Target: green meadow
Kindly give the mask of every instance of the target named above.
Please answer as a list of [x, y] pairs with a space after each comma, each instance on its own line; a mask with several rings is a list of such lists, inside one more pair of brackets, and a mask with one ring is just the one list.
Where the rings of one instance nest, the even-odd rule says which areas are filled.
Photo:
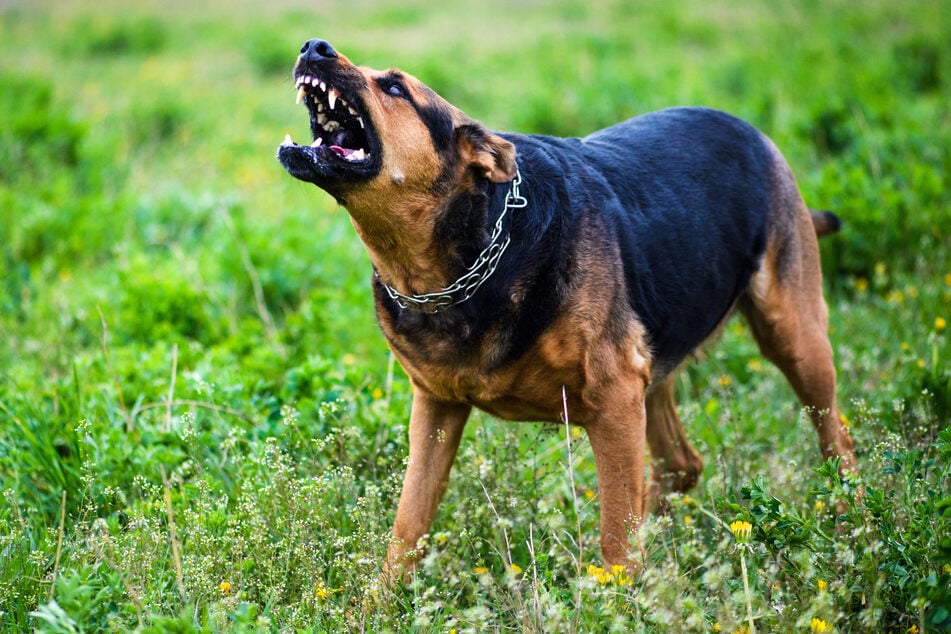
[[[551, 2], [364, 0], [239, 2], [12, 0], [0, 8], [0, 630], [54, 632], [750, 632], [857, 632], [927, 632], [951, 629], [951, 8], [945, 0], [707, 1], [558, 0]], [[779, 372], [761, 359], [745, 324], [737, 319], [677, 379], [680, 416], [707, 465], [697, 489], [670, 499], [670, 514], [648, 518], [635, 538], [646, 553], [643, 568], [630, 575], [600, 568], [596, 474], [585, 434], [568, 426], [506, 423], [479, 413], [471, 420], [416, 579], [394, 590], [378, 583], [406, 460], [410, 386], [377, 330], [370, 293], [371, 266], [346, 216], [328, 195], [287, 175], [273, 156], [284, 135], [308, 139], [307, 114], [295, 101], [291, 69], [302, 42], [317, 35], [368, 67], [402, 67], [490, 128], [576, 137], [640, 113], [674, 105], [703, 104], [742, 116], [772, 137], [791, 163], [808, 204], [840, 214], [844, 230], [821, 243], [841, 406], [855, 440], [861, 475], [844, 482], [822, 461], [812, 427]], [[749, 543], [740, 543], [729, 527], [738, 521], [750, 523]]]

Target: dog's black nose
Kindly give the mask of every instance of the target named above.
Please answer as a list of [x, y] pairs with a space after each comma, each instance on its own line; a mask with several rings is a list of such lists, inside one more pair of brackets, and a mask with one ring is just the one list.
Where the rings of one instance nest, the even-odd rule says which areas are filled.
[[315, 62], [327, 59], [337, 58], [338, 54], [335, 50], [326, 40], [318, 39], [310, 39], [301, 47], [301, 60], [305, 62]]

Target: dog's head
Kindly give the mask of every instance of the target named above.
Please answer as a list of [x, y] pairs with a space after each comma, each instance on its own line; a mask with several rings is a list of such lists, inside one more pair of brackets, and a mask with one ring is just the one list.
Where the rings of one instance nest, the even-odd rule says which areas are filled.
[[337, 198], [348, 209], [399, 205], [400, 201], [432, 197], [441, 198], [449, 191], [484, 178], [498, 183], [511, 180], [515, 173], [515, 147], [469, 118], [411, 75], [395, 69], [380, 71], [354, 65], [324, 40], [311, 39], [304, 44], [293, 71], [299, 99], [309, 109], [312, 144], [299, 145], [287, 137], [278, 149], [278, 158], [288, 172], [297, 178], [315, 184]]

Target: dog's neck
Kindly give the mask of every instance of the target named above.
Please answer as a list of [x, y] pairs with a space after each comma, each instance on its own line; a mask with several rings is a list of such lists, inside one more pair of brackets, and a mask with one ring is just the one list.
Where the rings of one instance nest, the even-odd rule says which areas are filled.
[[436, 205], [430, 197], [412, 204], [403, 203], [380, 206], [372, 209], [347, 205], [352, 224], [363, 242], [380, 281], [387, 286], [405, 295], [420, 295], [439, 292], [446, 288], [474, 262], [476, 256], [486, 245], [487, 238], [500, 210], [493, 210], [492, 191], [495, 186], [490, 184], [487, 191], [477, 191], [457, 194]]
[[386, 283], [409, 292], [426, 292], [430, 289], [440, 289], [448, 282], [447, 266], [435, 245], [432, 223], [426, 221], [427, 211], [424, 206], [418, 210], [417, 222], [402, 222], [400, 218], [387, 217], [385, 212], [368, 214], [363, 210], [348, 209], [352, 225], [363, 243], [374, 269]]

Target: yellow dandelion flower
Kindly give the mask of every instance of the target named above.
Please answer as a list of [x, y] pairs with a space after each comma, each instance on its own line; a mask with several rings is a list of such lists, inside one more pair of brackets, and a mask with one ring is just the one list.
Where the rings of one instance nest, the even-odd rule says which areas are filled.
[[694, 501], [693, 498], [687, 495], [685, 495], [681, 498], [681, 502], [685, 505], [688, 505], [693, 504]]
[[732, 631], [731, 634], [750, 634], [750, 629], [747, 625], [743, 625]]
[[717, 380], [718, 385], [723, 388], [729, 387], [732, 383], [732, 378], [727, 375], [720, 375]]
[[716, 632], [720, 632], [722, 631], [722, 627], [717, 621], [713, 626], [713, 630]]
[[851, 426], [851, 422], [846, 415], [840, 412], [839, 417], [841, 423], [847, 428]]
[[222, 593], [226, 595], [230, 594], [232, 590], [232, 586], [229, 581], [225, 580], [219, 584], [219, 588]]
[[821, 579], [820, 578], [817, 582], [817, 587], [820, 592], [825, 592], [828, 586], [827, 582]]
[[749, 543], [751, 539], [752, 524], [742, 520], [736, 520], [729, 525], [730, 529], [738, 543]]
[[816, 617], [813, 617], [810, 622], [810, 628], [811, 632], [816, 633], [820, 633], [827, 632], [831, 631], [831, 627], [828, 623], [823, 620]]
[[686, 526], [690, 526], [692, 525], [694, 521], [692, 517], [688, 515], [684, 517], [683, 521], [685, 525]]
[[946, 286], [951, 286], [951, 274], [945, 274], [944, 278], [944, 282]]
[[517, 575], [522, 573], [523, 569], [518, 565], [514, 563], [512, 563], [509, 568], [511, 572]]
[[586, 489], [584, 492], [584, 496], [589, 500], [591, 500], [595, 497], [595, 493], [590, 489]]
[[324, 600], [332, 593], [325, 585], [321, 580], [318, 584], [315, 590], [316, 597], [320, 600]]
[[763, 366], [762, 362], [758, 359], [752, 359], [747, 364], [747, 368], [750, 372], [757, 373], [763, 370]]
[[355, 356], [351, 353], [347, 353], [342, 356], [342, 360], [345, 365], [351, 366], [355, 364], [357, 360]]
[[924, 359], [919, 358], [918, 360], [917, 358], [916, 364], [918, 368], [924, 368], [926, 364], [925, 363]]
[[488, 568], [481, 566], [476, 566], [478, 567], [474, 567], [472, 572], [478, 575], [488, 574]]
[[611, 568], [612, 581], [617, 585], [627, 586], [632, 584], [633, 580], [628, 576], [626, 567], [622, 565], [613, 565]]
[[917, 625], [913, 624], [908, 628], [907, 632], [910, 634], [918, 634], [919, 631]]
[[940, 333], [946, 329], [947, 325], [947, 321], [942, 317], [937, 317], [934, 322], [935, 330]]
[[378, 387], [374, 389], [372, 393], [372, 397], [376, 400], [377, 400], [381, 399], [384, 395], [384, 391], [380, 388]]
[[869, 284], [867, 279], [863, 277], [859, 277], [855, 282], [855, 287], [859, 292], [863, 292], [867, 290]]
[[901, 344], [901, 347], [902, 351], [907, 352], [910, 350], [910, 346], [908, 343], [903, 341]]
[[814, 504], [814, 509], [816, 513], [823, 511], [825, 507], [825, 502], [821, 500], [817, 500]]
[[588, 576], [595, 578], [599, 584], [604, 585], [613, 582], [613, 576], [610, 572], [606, 571], [601, 567], [589, 564], [587, 568]]
[[573, 426], [571, 429], [571, 433], [572, 439], [577, 439], [581, 438], [582, 434], [582, 429], [578, 426]]
[[886, 301], [893, 304], [902, 304], [905, 299], [905, 295], [903, 291], [899, 290], [893, 290], [888, 293], [886, 297]]
[[943, 567], [944, 572], [951, 574], [951, 564], [945, 564]]

